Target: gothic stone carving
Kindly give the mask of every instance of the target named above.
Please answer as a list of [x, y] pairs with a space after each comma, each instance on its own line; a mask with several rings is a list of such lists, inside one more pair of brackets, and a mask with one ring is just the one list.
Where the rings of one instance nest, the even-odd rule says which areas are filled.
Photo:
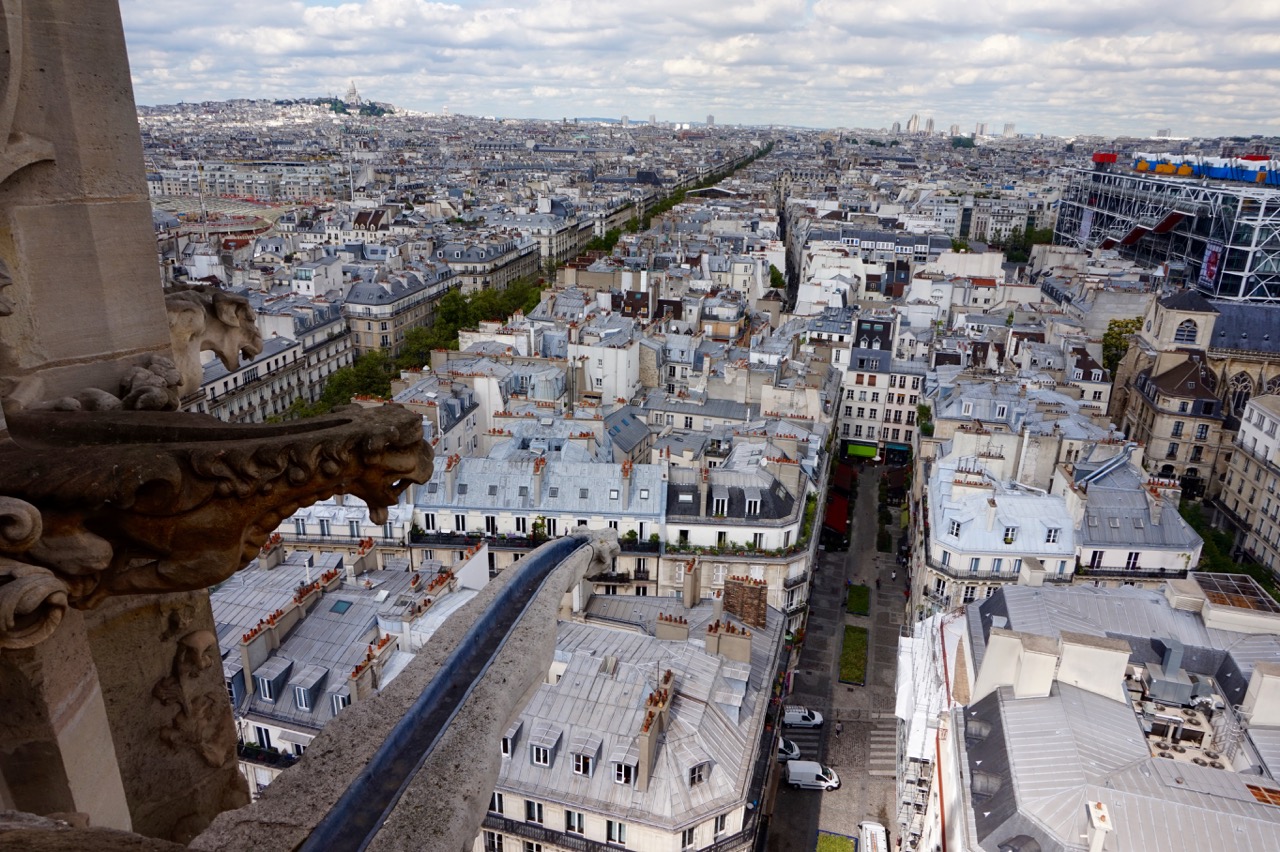
[[60, 622], [68, 606], [67, 587], [48, 569], [6, 557], [23, 555], [39, 540], [42, 528], [39, 511], [32, 505], [20, 500], [0, 496], [0, 554], [7, 554], [0, 557], [0, 647], [20, 648], [33, 646], [51, 635]]
[[236, 739], [232, 718], [225, 710], [226, 697], [222, 690], [199, 692], [199, 674], [219, 661], [217, 636], [209, 630], [198, 630], [187, 634], [179, 640], [170, 673], [156, 684], [151, 694], [164, 705], [177, 705], [177, 711], [171, 723], [159, 730], [160, 739], [174, 749], [187, 745], [194, 746], [209, 766], [220, 767], [233, 757]]
[[0, 569], [0, 645], [37, 641], [52, 631], [66, 606], [89, 609], [108, 595], [196, 590], [219, 583], [254, 558], [279, 523], [300, 508], [337, 493], [350, 493], [366, 501], [375, 522], [385, 523], [387, 509], [411, 483], [424, 483], [431, 475], [431, 451], [422, 439], [420, 417], [396, 405], [364, 410], [352, 406], [321, 418], [280, 425], [229, 425], [203, 415], [153, 412], [78, 412], [18, 411], [7, 418], [13, 441], [0, 443], [0, 493], [8, 496], [0, 526], [6, 532], [2, 552], [17, 554], [23, 566]]
[[201, 351], [213, 351], [230, 372], [238, 368], [242, 352], [247, 357], [255, 357], [263, 352], [263, 340], [255, 322], [254, 313], [246, 298], [208, 286], [190, 286], [176, 285], [166, 290], [166, 304], [171, 339], [177, 367], [181, 376], [180, 394], [184, 396], [200, 389], [203, 373], [200, 355]]

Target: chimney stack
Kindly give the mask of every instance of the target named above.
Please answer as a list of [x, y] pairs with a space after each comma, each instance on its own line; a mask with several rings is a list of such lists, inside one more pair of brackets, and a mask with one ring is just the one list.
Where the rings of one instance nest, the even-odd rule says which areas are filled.
[[455, 484], [457, 471], [460, 466], [461, 457], [457, 453], [446, 459], [445, 469], [444, 496], [445, 500], [451, 502], [455, 499]]
[[1252, 727], [1280, 726], [1280, 663], [1260, 661], [1255, 664], [1240, 710], [1246, 717]]
[[674, 693], [674, 676], [672, 670], [666, 670], [658, 686], [646, 699], [645, 715], [637, 742], [639, 752], [638, 759], [638, 768], [637, 789], [642, 792], [646, 791], [652, 773], [660, 739], [665, 735], [668, 719], [669, 706]]
[[534, 458], [533, 473], [533, 481], [532, 504], [535, 509], [541, 507], [542, 497], [542, 491], [543, 471], [546, 465], [546, 459], [542, 457]]
[[697, 480], [698, 484], [698, 500], [697, 513], [699, 517], [704, 517], [708, 515], [707, 506], [707, 497], [709, 474], [709, 469], [701, 466], [698, 470]]
[[693, 609], [700, 600], [700, 573], [696, 559], [691, 559], [686, 563], [682, 578], [682, 603], [686, 609]]
[[1114, 829], [1108, 809], [1103, 803], [1096, 801], [1085, 803], [1088, 811], [1088, 823], [1087, 836], [1089, 847], [1089, 852], [1102, 852], [1105, 844], [1107, 835]]
[[630, 504], [631, 482], [631, 477], [633, 469], [633, 462], [629, 459], [623, 461], [621, 467], [621, 507], [624, 512], [628, 511]]

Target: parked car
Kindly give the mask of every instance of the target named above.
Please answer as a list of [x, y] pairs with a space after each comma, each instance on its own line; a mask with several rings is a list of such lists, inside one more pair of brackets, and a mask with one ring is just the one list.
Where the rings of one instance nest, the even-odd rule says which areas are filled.
[[783, 725], [795, 727], [818, 727], [822, 725], [824, 720], [821, 714], [802, 706], [792, 705], [784, 708]]
[[787, 761], [799, 759], [801, 754], [798, 744], [784, 738], [779, 738], [777, 756], [779, 761]]
[[791, 760], [786, 763], [787, 782], [793, 787], [799, 789], [815, 789], [827, 791], [839, 789], [841, 781], [835, 771], [815, 761]]

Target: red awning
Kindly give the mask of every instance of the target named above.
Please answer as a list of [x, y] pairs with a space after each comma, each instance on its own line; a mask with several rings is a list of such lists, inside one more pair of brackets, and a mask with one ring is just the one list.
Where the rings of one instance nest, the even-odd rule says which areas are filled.
[[832, 485], [837, 490], [846, 493], [851, 493], [854, 483], [854, 471], [852, 466], [841, 464], [836, 465], [834, 474], [832, 480]]
[[824, 522], [825, 527], [841, 535], [847, 535], [849, 527], [849, 506], [847, 498], [838, 494], [829, 494]]

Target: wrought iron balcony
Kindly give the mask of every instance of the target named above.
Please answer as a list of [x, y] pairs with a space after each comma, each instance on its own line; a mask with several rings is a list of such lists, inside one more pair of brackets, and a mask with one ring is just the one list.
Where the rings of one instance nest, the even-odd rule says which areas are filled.
[[294, 755], [281, 752], [271, 749], [265, 749], [255, 744], [239, 742], [237, 746], [237, 755], [240, 760], [247, 762], [283, 770], [295, 764], [299, 758]]
[[1097, 578], [1146, 579], [1185, 579], [1189, 572], [1184, 569], [1143, 569], [1138, 567], [1097, 565], [1090, 565], [1077, 568], [1077, 576]]

